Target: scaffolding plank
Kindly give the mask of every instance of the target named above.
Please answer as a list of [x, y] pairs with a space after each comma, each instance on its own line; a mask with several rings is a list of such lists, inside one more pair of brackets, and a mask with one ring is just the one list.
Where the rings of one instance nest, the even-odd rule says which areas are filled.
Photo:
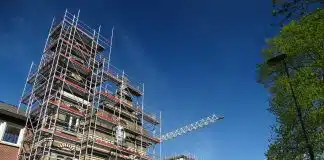
[[54, 132], [48, 129], [44, 128], [41, 129], [41, 130], [48, 133], [52, 133], [56, 136], [69, 140], [74, 141], [80, 141], [81, 139], [77, 137], [66, 134], [59, 131], [54, 131]]
[[88, 91], [88, 90], [77, 85], [67, 80], [65, 80], [61, 77], [57, 76], [55, 76], [56, 78], [62, 81], [75, 88], [85, 93]]
[[145, 159], [147, 160], [151, 160], [151, 158], [147, 156], [144, 156], [142, 157], [142, 155], [138, 152], [123, 148], [118, 146], [105, 141], [98, 138], [96, 138], [95, 141], [97, 143], [110, 148], [123, 152], [127, 154], [140, 156], [141, 157]]
[[74, 109], [73, 109], [70, 107], [61, 102], [61, 103], [57, 101], [50, 100], [49, 102], [54, 105], [59, 106], [60, 106], [60, 108], [64, 110], [79, 116], [83, 116], [86, 115], [82, 112], [78, 110]]
[[102, 112], [97, 112], [96, 114], [98, 117], [111, 123], [117, 125], [118, 121], [118, 120], [111, 115], [107, 114], [105, 114]]

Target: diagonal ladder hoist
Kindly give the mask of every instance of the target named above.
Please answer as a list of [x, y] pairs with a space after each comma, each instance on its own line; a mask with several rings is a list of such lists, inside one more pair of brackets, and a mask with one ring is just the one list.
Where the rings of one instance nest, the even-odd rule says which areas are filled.
[[196, 130], [207, 126], [216, 122], [217, 121], [224, 119], [224, 117], [219, 117], [214, 114], [213, 115], [206, 117], [195, 122], [184, 126], [180, 128], [162, 135], [161, 137], [161, 141], [164, 141], [176, 138], [176, 137], [184, 135], [188, 133]]

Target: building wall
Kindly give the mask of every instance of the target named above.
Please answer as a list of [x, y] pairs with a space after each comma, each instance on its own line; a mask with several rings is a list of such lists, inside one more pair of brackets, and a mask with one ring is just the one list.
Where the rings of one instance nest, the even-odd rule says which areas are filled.
[[[24, 130], [22, 126], [15, 123], [6, 121], [0, 120], [0, 159], [3, 160], [16, 160], [18, 155], [19, 148], [21, 144], [21, 142], [23, 138], [23, 134]], [[17, 129], [17, 132], [9, 132], [11, 131], [7, 129], [10, 127], [13, 127]]]
[[0, 159], [3, 160], [16, 160], [18, 155], [19, 147], [13, 146], [8, 144], [0, 143]]

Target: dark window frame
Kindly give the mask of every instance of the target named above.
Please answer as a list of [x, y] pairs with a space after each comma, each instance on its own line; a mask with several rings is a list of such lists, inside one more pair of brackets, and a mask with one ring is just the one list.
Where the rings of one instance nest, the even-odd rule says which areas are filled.
[[[5, 129], [3, 136], [1, 140], [5, 142], [16, 144], [18, 143], [18, 141], [20, 134], [21, 128], [17, 127], [18, 126], [12, 125], [7, 123]], [[11, 131], [8, 130], [10, 129]], [[14, 133], [15, 132], [17, 133]]]

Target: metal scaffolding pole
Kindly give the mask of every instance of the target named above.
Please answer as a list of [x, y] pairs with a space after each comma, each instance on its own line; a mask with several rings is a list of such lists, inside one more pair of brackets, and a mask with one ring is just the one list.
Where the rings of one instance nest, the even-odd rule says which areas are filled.
[[[116, 159], [128, 159], [138, 157], [145, 160], [149, 160], [149, 155], [155, 156], [155, 145], [158, 143], [156, 139], [157, 120], [149, 114], [145, 113], [144, 108], [144, 85], [140, 87], [122, 71], [116, 68], [111, 65], [111, 56], [114, 33], [114, 26], [111, 31], [110, 41], [100, 35], [101, 26], [97, 32], [86, 25], [79, 20], [80, 10], [78, 11], [77, 15], [69, 13], [66, 9], [62, 21], [56, 22], [54, 17], [43, 50], [41, 61], [37, 67], [37, 71], [34, 73], [34, 62], [30, 67], [19, 105], [19, 110], [24, 105], [28, 106], [26, 112], [27, 116], [25, 138], [22, 143], [30, 145], [30, 150], [26, 150], [25, 145], [20, 148], [20, 159], [32, 159], [55, 158], [59, 156], [76, 159], [99, 159], [102, 155], [107, 153]], [[121, 144], [115, 144], [117, 137], [114, 127], [123, 127], [123, 136]], [[68, 153], [62, 153], [63, 151], [59, 146], [69, 146], [73, 149]], [[105, 51], [105, 47], [109, 51], [107, 59], [98, 54]], [[117, 93], [114, 94], [108, 90], [113, 89], [116, 88]], [[111, 85], [111, 88], [105, 88], [105, 85]]]

